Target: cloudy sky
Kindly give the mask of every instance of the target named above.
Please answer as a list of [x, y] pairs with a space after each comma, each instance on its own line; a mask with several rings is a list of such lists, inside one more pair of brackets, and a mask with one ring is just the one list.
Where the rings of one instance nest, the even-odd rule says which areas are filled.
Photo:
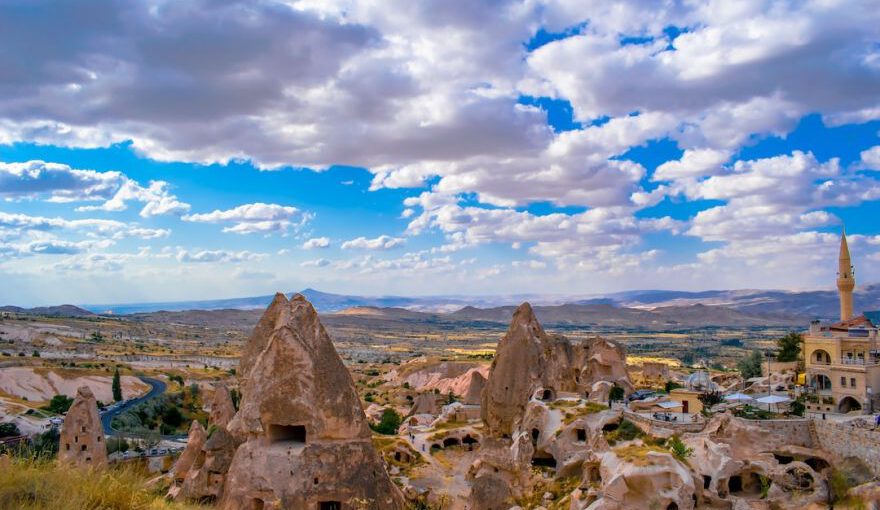
[[880, 12], [875, 1], [675, 1], [501, 0], [266, 1], [204, 0], [88, 1], [12, 0], [0, 5], [0, 304], [99, 303], [232, 297], [311, 287], [334, 292], [373, 294], [590, 294], [638, 288], [830, 288], [835, 277], [837, 236], [844, 223], [850, 235], [859, 282], [880, 282]]

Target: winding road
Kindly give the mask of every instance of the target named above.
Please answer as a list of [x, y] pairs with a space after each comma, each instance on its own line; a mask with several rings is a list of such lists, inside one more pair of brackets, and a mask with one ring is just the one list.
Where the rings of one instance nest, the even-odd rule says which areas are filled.
[[[130, 400], [123, 404], [111, 410], [105, 412], [101, 414], [101, 419], [103, 430], [106, 435], [130, 435], [129, 433], [117, 430], [112, 427], [113, 418], [121, 414], [142, 403], [162, 395], [166, 392], [167, 387], [166, 383], [158, 379], [146, 377], [139, 377], [140, 380], [152, 387], [146, 395]], [[161, 439], [176, 440], [188, 437], [185, 435], [163, 435]]]

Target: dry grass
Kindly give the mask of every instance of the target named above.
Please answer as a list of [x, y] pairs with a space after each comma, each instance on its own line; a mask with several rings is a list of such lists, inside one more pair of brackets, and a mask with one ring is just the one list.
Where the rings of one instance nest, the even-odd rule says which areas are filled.
[[614, 449], [614, 453], [623, 460], [641, 466], [650, 464], [648, 453], [654, 452], [659, 453], [669, 453], [668, 451], [653, 445], [647, 445], [631, 444], [626, 446]]
[[168, 502], [160, 495], [145, 489], [146, 474], [132, 467], [112, 468], [99, 471], [78, 469], [62, 465], [54, 461], [31, 459], [17, 459], [1, 458], [0, 463], [0, 508], [27, 510], [179, 510], [194, 509], [198, 507]]

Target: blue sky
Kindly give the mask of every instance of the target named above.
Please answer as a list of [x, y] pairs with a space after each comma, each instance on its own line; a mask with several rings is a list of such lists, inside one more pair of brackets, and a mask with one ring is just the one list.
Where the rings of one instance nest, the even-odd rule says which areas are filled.
[[869, 1], [777, 6], [761, 2], [650, 5], [552, 2], [369, 4], [357, 2], [213, 4], [147, 1], [125, 4], [91, 3], [91, 17], [113, 23], [68, 22], [62, 5], [10, 3], [0, 9], [13, 28], [0, 36], [0, 112], [0, 279], [0, 303], [25, 304], [120, 302], [222, 298], [312, 287], [332, 292], [411, 295], [533, 293], [580, 296], [640, 288], [819, 288], [833, 284], [838, 232], [846, 224], [861, 284], [880, 280], [880, 19]]

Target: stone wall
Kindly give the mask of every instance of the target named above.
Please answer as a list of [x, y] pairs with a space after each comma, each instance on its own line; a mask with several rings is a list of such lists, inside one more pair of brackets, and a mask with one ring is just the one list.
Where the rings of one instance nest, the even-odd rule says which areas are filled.
[[779, 438], [779, 444], [771, 445], [767, 445], [768, 450], [786, 445], [790, 445], [801, 446], [811, 448], [816, 447], [811, 428], [811, 420], [807, 419], [781, 419], [779, 420], [743, 420], [752, 425], [757, 426], [774, 434], [774, 437]]
[[880, 476], [880, 431], [873, 429], [873, 425], [856, 422], [840, 422], [821, 420], [812, 420], [819, 447], [841, 459], [848, 457], [856, 457], [863, 461], [869, 468], [874, 476]]
[[667, 437], [676, 434], [701, 432], [706, 426], [706, 421], [701, 421], [693, 423], [680, 423], [655, 420], [647, 416], [629, 411], [624, 411], [624, 417], [638, 426], [644, 433], [657, 437]]

